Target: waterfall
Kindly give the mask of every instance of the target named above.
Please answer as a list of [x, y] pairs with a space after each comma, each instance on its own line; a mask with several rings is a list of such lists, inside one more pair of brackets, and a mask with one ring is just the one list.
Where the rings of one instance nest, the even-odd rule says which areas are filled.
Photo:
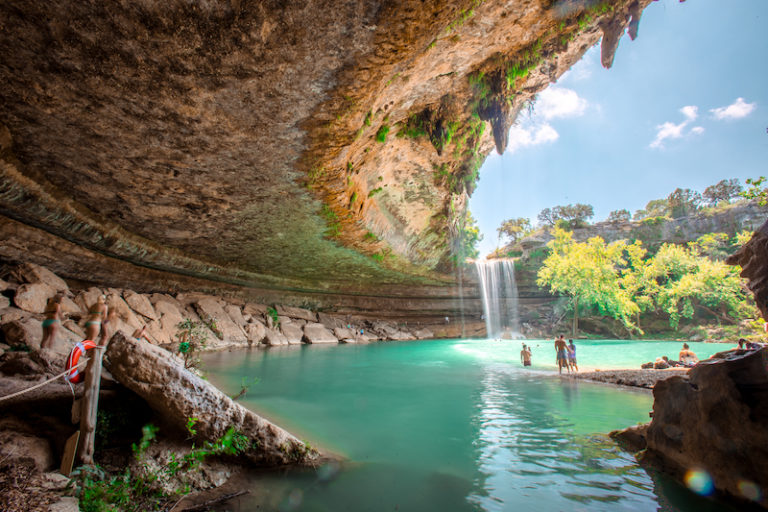
[[505, 259], [476, 260], [475, 263], [481, 288], [484, 314], [488, 338], [520, 338], [518, 303], [518, 292], [515, 280], [514, 261]]

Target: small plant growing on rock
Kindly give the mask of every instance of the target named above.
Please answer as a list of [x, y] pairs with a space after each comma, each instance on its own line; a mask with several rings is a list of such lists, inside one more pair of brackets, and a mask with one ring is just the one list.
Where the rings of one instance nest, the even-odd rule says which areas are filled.
[[211, 321], [207, 323], [196, 322], [188, 318], [178, 324], [177, 337], [179, 341], [178, 351], [182, 356], [184, 360], [184, 366], [186, 369], [199, 367], [200, 363], [200, 354], [207, 344], [207, 337], [206, 327], [216, 329], [215, 321]]
[[273, 307], [268, 307], [266, 312], [269, 317], [271, 317], [272, 320], [275, 328], [279, 327], [280, 322], [279, 321], [279, 317], [277, 312], [275, 308]]
[[376, 134], [376, 141], [382, 143], [386, 141], [387, 134], [389, 133], [390, 128], [388, 125], [384, 124], [379, 129]]

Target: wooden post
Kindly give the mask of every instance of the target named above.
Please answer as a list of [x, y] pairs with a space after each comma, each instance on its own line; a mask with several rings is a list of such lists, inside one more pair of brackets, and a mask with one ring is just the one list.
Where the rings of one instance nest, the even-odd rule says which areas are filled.
[[80, 441], [78, 445], [77, 458], [80, 464], [93, 465], [94, 446], [98, 407], [98, 401], [102, 368], [102, 358], [105, 346], [98, 345], [90, 351], [85, 375], [84, 392], [81, 402], [80, 427]]

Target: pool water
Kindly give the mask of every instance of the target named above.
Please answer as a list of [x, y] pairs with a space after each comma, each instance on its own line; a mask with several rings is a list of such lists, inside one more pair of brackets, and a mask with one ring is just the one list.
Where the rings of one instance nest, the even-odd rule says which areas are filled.
[[[438, 340], [418, 342], [393, 342], [364, 345], [305, 346], [210, 354], [204, 360], [210, 380], [226, 392], [238, 392], [242, 379], [260, 379], [240, 401], [318, 448], [340, 455], [345, 462], [316, 469], [250, 474], [243, 483], [252, 493], [238, 504], [241, 510], [368, 511], [635, 510], [723, 510], [722, 505], [706, 500], [640, 468], [631, 455], [620, 450], [604, 433], [645, 421], [653, 404], [651, 393], [557, 377], [552, 341], [532, 342], [534, 367], [524, 369], [519, 362], [520, 341]], [[681, 344], [638, 342], [577, 342], [579, 357], [597, 367], [638, 366], [642, 362], [679, 349]], [[691, 343], [694, 352], [706, 354], [705, 348]], [[711, 354], [724, 348], [712, 346]]]

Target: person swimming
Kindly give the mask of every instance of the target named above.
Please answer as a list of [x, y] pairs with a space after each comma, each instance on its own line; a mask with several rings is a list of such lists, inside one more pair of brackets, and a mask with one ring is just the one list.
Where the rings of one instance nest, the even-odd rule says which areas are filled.
[[49, 349], [53, 347], [61, 322], [61, 305], [63, 298], [62, 294], [57, 294], [48, 300], [44, 313], [45, 317], [42, 323], [43, 333], [43, 337], [41, 341], [41, 349]]
[[100, 295], [95, 304], [89, 308], [88, 316], [85, 323], [86, 339], [95, 341], [101, 330], [102, 324], [107, 318], [106, 295]]

